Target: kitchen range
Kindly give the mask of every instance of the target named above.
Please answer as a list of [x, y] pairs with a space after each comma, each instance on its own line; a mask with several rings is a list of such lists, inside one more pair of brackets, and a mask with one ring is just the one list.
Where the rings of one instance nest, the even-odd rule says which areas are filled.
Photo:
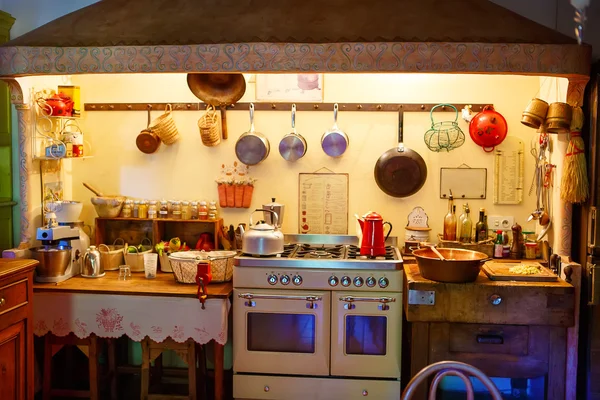
[[361, 256], [356, 237], [328, 235], [286, 235], [284, 252], [275, 256], [256, 256], [242, 255], [235, 258], [233, 311], [234, 319], [234, 399], [317, 399], [400, 398], [402, 280], [402, 259], [394, 237], [387, 240], [384, 255], [373, 257]]

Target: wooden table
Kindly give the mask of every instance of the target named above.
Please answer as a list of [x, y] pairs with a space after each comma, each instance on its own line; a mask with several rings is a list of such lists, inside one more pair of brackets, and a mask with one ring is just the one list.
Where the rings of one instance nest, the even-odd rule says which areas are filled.
[[[461, 361], [473, 365], [491, 377], [528, 378], [547, 376], [547, 400], [565, 399], [566, 358], [567, 350], [567, 328], [573, 326], [575, 311], [575, 291], [573, 286], [560, 279], [555, 282], [534, 282], [490, 281], [482, 271], [474, 283], [453, 284], [430, 281], [421, 276], [417, 265], [406, 260], [404, 267], [405, 275], [404, 308], [408, 324], [411, 357], [410, 364], [410, 376], [413, 376], [425, 366], [442, 360]], [[422, 391], [419, 399], [425, 397]]]
[[[215, 341], [215, 399], [223, 399], [224, 359], [224, 345], [227, 339], [227, 324], [230, 305], [229, 298], [232, 292], [232, 282], [211, 284], [207, 286], [208, 294], [206, 309], [202, 310], [197, 297], [197, 286], [192, 284], [178, 284], [172, 274], [158, 273], [156, 279], [146, 279], [143, 273], [134, 273], [129, 281], [118, 281], [118, 271], [107, 271], [105, 277], [93, 279], [78, 276], [59, 283], [35, 283], [33, 287], [34, 295], [34, 333], [39, 336], [51, 331], [56, 336], [63, 336], [72, 332], [79, 337], [85, 337], [92, 333], [102, 337], [119, 337], [124, 334], [136, 341], [140, 341], [147, 336], [159, 342], [169, 337], [178, 342], [183, 342], [191, 337], [198, 343], [203, 344], [211, 340]], [[196, 319], [190, 319], [189, 315], [197, 315]], [[163, 326], [155, 320], [164, 320]], [[210, 323], [205, 318], [211, 318]]]

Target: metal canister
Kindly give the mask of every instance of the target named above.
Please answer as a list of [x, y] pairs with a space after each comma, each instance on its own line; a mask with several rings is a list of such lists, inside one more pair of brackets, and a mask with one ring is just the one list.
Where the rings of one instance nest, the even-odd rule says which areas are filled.
[[81, 274], [82, 277], [91, 278], [96, 278], [101, 277], [105, 275], [104, 269], [101, 263], [100, 253], [96, 248], [96, 246], [90, 246], [85, 254], [83, 258], [83, 262]]

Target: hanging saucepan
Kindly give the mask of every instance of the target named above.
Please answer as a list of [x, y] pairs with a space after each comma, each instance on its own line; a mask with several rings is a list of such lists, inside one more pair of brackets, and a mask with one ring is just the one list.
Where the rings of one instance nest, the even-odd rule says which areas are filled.
[[403, 114], [402, 110], [399, 114], [398, 146], [391, 149], [382, 154], [377, 161], [374, 170], [374, 176], [377, 184], [382, 191], [391, 196], [400, 198], [412, 195], [419, 191], [426, 181], [427, 173], [427, 167], [422, 157], [416, 152], [404, 146], [403, 141]]
[[151, 117], [151, 106], [149, 105], [147, 110], [148, 114], [148, 118], [147, 127], [143, 130], [138, 135], [136, 139], [136, 145], [140, 151], [146, 154], [151, 154], [156, 152], [161, 145], [161, 141], [159, 137], [150, 129]]
[[223, 140], [228, 138], [226, 118], [226, 107], [239, 101], [244, 94], [246, 89], [246, 83], [244, 77], [241, 73], [189, 73], [187, 76], [187, 82], [189, 87], [193, 94], [205, 103], [221, 109], [222, 130]]
[[290, 161], [295, 161], [303, 157], [306, 153], [307, 149], [307, 145], [306, 141], [302, 136], [297, 133], [295, 126], [296, 105], [294, 103], [292, 106], [292, 118], [291, 116], [292, 131], [284, 136], [279, 145], [279, 151], [281, 155], [285, 160]]
[[268, 139], [262, 134], [255, 131], [254, 122], [254, 105], [252, 102], [249, 107], [250, 111], [250, 123], [251, 125], [250, 130], [242, 134], [238, 139], [235, 145], [235, 150], [237, 158], [243, 163], [247, 165], [254, 165], [258, 164], [268, 157], [270, 150], [270, 145]]
[[321, 144], [323, 149], [326, 154], [332, 157], [340, 157], [346, 150], [349, 144], [349, 139], [345, 132], [339, 129], [337, 123], [338, 106], [337, 102], [334, 106], [334, 123], [331, 129], [324, 133], [321, 140]]
[[471, 138], [477, 145], [482, 146], [484, 151], [488, 152], [492, 152], [494, 148], [503, 142], [506, 137], [508, 129], [506, 120], [502, 115], [494, 110], [493, 106], [488, 105], [483, 108], [483, 110], [474, 116], [469, 123], [469, 131]]

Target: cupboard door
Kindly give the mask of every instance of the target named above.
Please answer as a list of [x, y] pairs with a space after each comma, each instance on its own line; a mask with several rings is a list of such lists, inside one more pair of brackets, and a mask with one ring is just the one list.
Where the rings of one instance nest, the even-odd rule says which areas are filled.
[[5, 400], [20, 400], [25, 399], [25, 341], [25, 323], [22, 321], [7, 328], [0, 332], [0, 399]]

